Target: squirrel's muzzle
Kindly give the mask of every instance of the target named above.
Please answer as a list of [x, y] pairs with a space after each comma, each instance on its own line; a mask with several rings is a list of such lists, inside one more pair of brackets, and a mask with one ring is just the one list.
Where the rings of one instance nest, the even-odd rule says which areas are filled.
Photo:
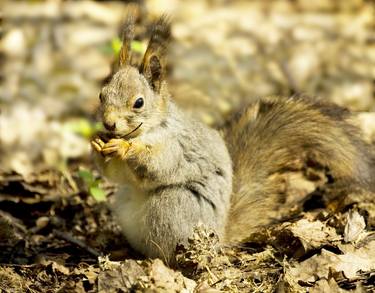
[[103, 125], [108, 131], [115, 131], [116, 129], [117, 114], [114, 108], [108, 108], [103, 111], [103, 115], [102, 119]]
[[114, 131], [116, 128], [116, 123], [114, 122], [110, 122], [104, 121], [103, 124], [105, 128], [109, 131]]

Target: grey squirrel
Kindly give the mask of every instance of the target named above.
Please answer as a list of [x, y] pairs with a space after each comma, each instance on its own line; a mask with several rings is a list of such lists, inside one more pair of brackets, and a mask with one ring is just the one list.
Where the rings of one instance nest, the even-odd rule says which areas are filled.
[[133, 248], [149, 257], [158, 257], [168, 262], [173, 261], [176, 245], [185, 242], [200, 222], [217, 233], [222, 243], [236, 243], [249, 236], [257, 227], [269, 224], [272, 220], [271, 211], [277, 208], [279, 201], [278, 187], [273, 175], [287, 167], [289, 163], [311, 152], [327, 167], [337, 181], [373, 189], [373, 160], [368, 146], [360, 137], [358, 129], [350, 123], [351, 112], [330, 103], [305, 97], [267, 97], [249, 105], [231, 119], [221, 133], [189, 117], [175, 105], [167, 89], [164, 61], [167, 43], [170, 37], [170, 26], [165, 16], [155, 22], [149, 43], [139, 69], [131, 64], [130, 44], [133, 37], [134, 24], [130, 16], [124, 26], [123, 42], [119, 57], [119, 69], [102, 89], [100, 95], [102, 118], [107, 138], [97, 137], [92, 142], [95, 162], [103, 175], [119, 186], [115, 199], [115, 210], [118, 221], [128, 241]]

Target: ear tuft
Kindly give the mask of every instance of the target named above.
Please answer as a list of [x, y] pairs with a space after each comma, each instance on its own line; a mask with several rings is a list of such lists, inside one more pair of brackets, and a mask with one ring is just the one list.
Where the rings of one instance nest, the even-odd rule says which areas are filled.
[[144, 75], [149, 83], [155, 91], [159, 92], [161, 88], [161, 85], [165, 76], [164, 64], [163, 63], [164, 57], [171, 35], [169, 18], [165, 14], [153, 24], [152, 28], [153, 28], [148, 46], [139, 69], [140, 73]]
[[127, 17], [123, 25], [122, 44], [119, 55], [119, 66], [121, 67], [127, 65], [129, 65], [131, 61], [131, 43], [134, 37], [134, 25], [135, 19], [134, 14], [130, 12]]

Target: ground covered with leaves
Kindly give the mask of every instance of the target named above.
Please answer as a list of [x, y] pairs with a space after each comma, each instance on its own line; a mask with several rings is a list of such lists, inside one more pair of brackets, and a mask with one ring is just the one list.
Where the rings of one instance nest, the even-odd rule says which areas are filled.
[[[118, 50], [121, 23], [130, 6], [134, 8], [137, 2], [67, 1], [6, 1], [1, 12], [0, 55], [0, 292], [311, 292], [371, 292], [375, 290], [375, 195], [367, 191], [332, 185], [324, 170], [312, 161], [297, 165], [281, 177], [286, 200], [278, 213], [284, 220], [249, 236], [243, 245], [221, 247], [215, 234], [198, 226], [187, 247], [178, 247], [178, 266], [172, 269], [159, 260], [146, 259], [129, 248], [109, 209], [115, 187], [100, 177], [90, 159], [89, 139], [101, 127], [96, 118], [99, 88], [111, 71], [111, 64]], [[168, 12], [172, 17], [173, 38], [168, 56], [170, 89], [176, 102], [199, 119], [215, 127], [244, 102], [266, 95], [287, 95], [302, 92], [328, 99], [357, 112], [354, 121], [363, 131], [363, 138], [373, 145], [375, 140], [375, 33], [375, 7], [372, 1], [359, 0], [275, 1], [165, 1], [151, 0], [139, 2], [136, 38], [131, 47], [140, 55], [144, 49], [150, 22], [158, 15]]]

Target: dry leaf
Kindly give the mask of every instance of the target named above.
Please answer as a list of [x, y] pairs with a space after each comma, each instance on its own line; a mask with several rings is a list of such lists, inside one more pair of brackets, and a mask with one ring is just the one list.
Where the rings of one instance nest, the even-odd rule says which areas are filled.
[[347, 215], [347, 224], [345, 225], [344, 236], [344, 241], [347, 242], [355, 242], [361, 238], [362, 238], [361, 235], [366, 235], [366, 233], [364, 233], [366, 226], [364, 218], [359, 214], [357, 210], [351, 210]]
[[290, 225], [287, 229], [291, 231], [295, 237], [299, 238], [302, 244], [306, 251], [311, 249], [320, 247], [325, 244], [331, 243], [339, 240], [342, 238], [336, 232], [334, 228], [328, 226], [320, 221], [310, 221], [306, 219], [302, 219], [297, 222]]
[[353, 278], [357, 277], [357, 272], [360, 271], [364, 272], [366, 271], [375, 270], [375, 241], [371, 241], [365, 246], [357, 249], [353, 248], [351, 252], [348, 250], [345, 254], [339, 255], [325, 249], [322, 249], [321, 253], [310, 258], [298, 264], [295, 264], [293, 268], [290, 269], [292, 275], [298, 280], [305, 282], [314, 282], [325, 277], [327, 280], [331, 269], [337, 272], [342, 272], [346, 278]]

